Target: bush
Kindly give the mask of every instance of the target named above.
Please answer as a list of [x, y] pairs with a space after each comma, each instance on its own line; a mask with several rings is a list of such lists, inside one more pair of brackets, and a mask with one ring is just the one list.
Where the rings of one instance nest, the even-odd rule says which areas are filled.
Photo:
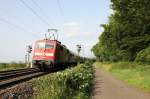
[[90, 93], [93, 80], [93, 71], [92, 67], [91, 62], [86, 62], [85, 64], [81, 64], [73, 68], [67, 69], [61, 72], [54, 73], [43, 76], [36, 79], [31, 80], [31, 81], [29, 82], [33, 84], [34, 92], [35, 90], [34, 97], [36, 99], [89, 99], [90, 97]]
[[149, 63], [150, 65], [150, 47], [147, 48], [142, 50], [137, 54], [135, 61], [145, 63]]

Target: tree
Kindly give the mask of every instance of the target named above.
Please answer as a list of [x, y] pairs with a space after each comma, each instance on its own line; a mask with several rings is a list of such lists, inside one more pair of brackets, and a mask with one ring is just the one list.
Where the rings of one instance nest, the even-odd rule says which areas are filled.
[[99, 38], [99, 42], [92, 48], [92, 50], [97, 57], [102, 57], [103, 60], [115, 61], [124, 60], [129, 61], [133, 61], [136, 57], [138, 52], [148, 47], [150, 43], [150, 1], [148, 0], [111, 0], [112, 4], [112, 9], [114, 10], [114, 14], [113, 14], [109, 17], [109, 21], [108, 24], [105, 24], [101, 25], [104, 29], [103, 33], [102, 34]]

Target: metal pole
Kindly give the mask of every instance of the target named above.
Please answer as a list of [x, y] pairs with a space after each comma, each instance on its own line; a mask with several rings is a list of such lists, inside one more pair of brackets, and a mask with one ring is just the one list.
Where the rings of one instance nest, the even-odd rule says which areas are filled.
[[25, 63], [27, 67], [27, 53], [25, 56]]
[[30, 67], [30, 53], [28, 51], [28, 67]]
[[30, 54], [32, 51], [32, 46], [28, 45], [27, 48], [27, 65], [26, 63], [27, 67], [30, 67]]
[[85, 57], [84, 54], [84, 45], [82, 45], [82, 49], [83, 55], [83, 62]]
[[78, 57], [80, 55], [81, 47], [81, 45], [79, 44], [75, 45], [77, 46]]

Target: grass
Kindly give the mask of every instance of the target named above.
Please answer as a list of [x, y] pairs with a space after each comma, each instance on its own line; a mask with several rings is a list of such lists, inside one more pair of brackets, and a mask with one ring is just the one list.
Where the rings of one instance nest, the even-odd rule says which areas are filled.
[[118, 63], [105, 62], [101, 63], [103, 62], [96, 62], [95, 65], [99, 66], [104, 69], [110, 72], [114, 75], [118, 77], [120, 79], [126, 82], [130, 85], [134, 86], [147, 91], [150, 92], [150, 65], [146, 64], [144, 64], [133, 62], [116, 62]]
[[85, 63], [87, 64], [81, 64], [75, 67], [62, 71], [55, 73], [50, 74], [37, 78], [34, 79], [29, 82], [33, 85], [34, 92], [34, 94], [33, 98], [36, 99], [90, 99], [91, 88], [93, 81], [93, 71], [92, 67], [90, 63]]
[[27, 66], [23, 63], [17, 63], [13, 62], [11, 63], [0, 63], [0, 71], [12, 70], [24, 68]]

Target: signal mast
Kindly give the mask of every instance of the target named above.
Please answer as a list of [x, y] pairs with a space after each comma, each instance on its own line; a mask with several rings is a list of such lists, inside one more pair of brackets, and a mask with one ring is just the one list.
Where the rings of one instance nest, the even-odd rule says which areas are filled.
[[25, 56], [25, 62], [27, 67], [30, 67], [30, 55], [32, 51], [32, 47], [33, 46], [29, 45], [27, 47], [27, 54]]
[[77, 46], [78, 57], [80, 55], [81, 49], [81, 45], [79, 44], [75, 45]]

